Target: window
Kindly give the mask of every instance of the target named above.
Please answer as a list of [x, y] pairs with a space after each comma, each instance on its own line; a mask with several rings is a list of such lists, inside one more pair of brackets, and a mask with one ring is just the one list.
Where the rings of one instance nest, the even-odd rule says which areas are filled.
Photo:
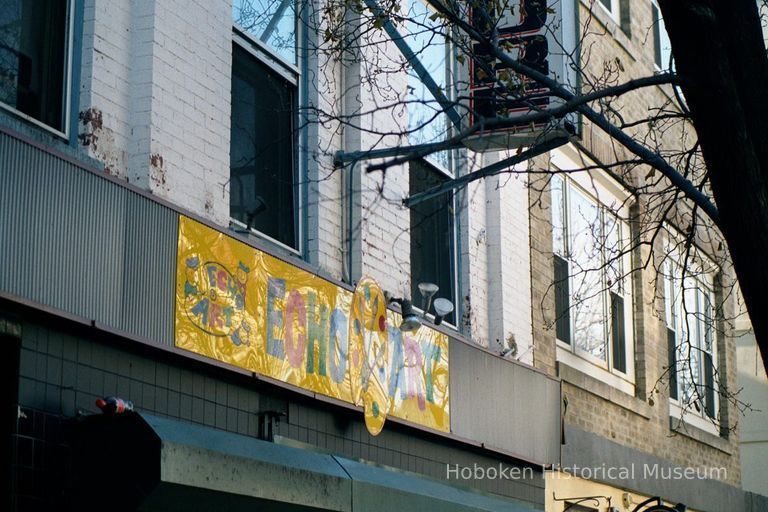
[[294, 251], [299, 250], [299, 207], [297, 137], [298, 70], [295, 65], [297, 58], [295, 14], [291, 1], [265, 4], [260, 0], [253, 1], [241, 0], [233, 4], [233, 14], [236, 25], [233, 50], [230, 174], [230, 215], [234, 225], [251, 230]]
[[[419, 282], [430, 282], [438, 285], [439, 290], [436, 296], [446, 298], [456, 304], [454, 194], [449, 192], [422, 202], [411, 207], [410, 219], [411, 249], [411, 297], [417, 307], [421, 305], [421, 294], [418, 289]], [[445, 23], [425, 0], [410, 0], [408, 19], [405, 23], [406, 42], [442, 92], [449, 97], [450, 53]], [[407, 104], [409, 143], [415, 145], [442, 141], [450, 136], [450, 123], [447, 115], [413, 68], [409, 67]], [[410, 195], [430, 189], [451, 178], [451, 155], [450, 150], [431, 154], [423, 160], [411, 162], [409, 169]], [[456, 324], [456, 310], [444, 319], [451, 324]]]
[[718, 412], [716, 373], [717, 350], [714, 333], [714, 300], [712, 266], [692, 248], [686, 258], [684, 244], [676, 243], [677, 238], [670, 234], [667, 242], [666, 259], [664, 263], [665, 307], [669, 362], [670, 400], [674, 403], [671, 409], [676, 417], [681, 417], [683, 410], [695, 416], [717, 420]]
[[[418, 289], [419, 282], [430, 282], [438, 285], [439, 290], [436, 296], [447, 298], [456, 305], [455, 264], [454, 194], [449, 192], [411, 206], [410, 214], [411, 296], [416, 306], [420, 306], [421, 294]], [[409, 180], [410, 195], [432, 188], [449, 179], [444, 173], [424, 161], [415, 161], [410, 163]], [[445, 320], [452, 324], [456, 324], [455, 309]]]
[[611, 17], [618, 23], [620, 20], [620, 0], [598, 0], [598, 3], [607, 10]]
[[[406, 41], [411, 49], [442, 92], [448, 96], [449, 55], [445, 22], [434, 16], [435, 13], [429, 5], [421, 0], [411, 0], [410, 13], [405, 23], [407, 32]], [[409, 144], [414, 145], [442, 141], [449, 137], [450, 121], [440, 105], [415, 71], [409, 66], [408, 71], [408, 122]], [[433, 163], [445, 169], [450, 169], [450, 152], [442, 151], [426, 157]]]
[[[629, 281], [625, 274], [629, 266], [629, 255], [625, 253], [628, 246], [628, 224], [611, 208], [606, 207], [587, 192], [586, 183], [579, 184], [573, 179], [556, 174], [551, 179], [554, 274], [556, 336], [563, 351], [574, 355], [627, 381], [633, 381], [631, 330], [631, 315], [632, 299]], [[575, 362], [571, 356], [566, 362]]]
[[292, 0], [233, 0], [233, 21], [240, 30], [269, 47], [273, 52], [285, 61], [294, 65], [298, 64], [297, 37], [298, 30], [296, 10], [296, 3]]
[[0, 104], [13, 112], [62, 134], [66, 133], [69, 87], [68, 80], [70, 51], [69, 16], [70, 2], [58, 0], [1, 0], [0, 5]]
[[656, 0], [652, 0], [652, 13], [654, 22], [653, 26], [654, 54], [654, 60], [655, 64], [658, 69], [666, 69], [670, 67], [671, 53], [671, 45], [658, 4]]

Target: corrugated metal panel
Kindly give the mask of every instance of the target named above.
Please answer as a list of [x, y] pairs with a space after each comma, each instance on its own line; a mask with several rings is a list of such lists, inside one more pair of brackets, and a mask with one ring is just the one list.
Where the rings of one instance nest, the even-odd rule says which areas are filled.
[[83, 169], [61, 158], [4, 134], [0, 134], [0, 290], [4, 291], [163, 343], [172, 344], [173, 269], [175, 265], [177, 213]]
[[147, 199], [137, 194], [130, 194], [126, 210], [127, 221], [125, 225], [126, 245], [124, 265], [127, 270], [124, 274], [124, 291], [127, 299], [123, 301], [123, 329], [164, 344], [174, 345], [174, 301], [176, 258], [178, 229], [178, 214]]
[[499, 448], [530, 460], [545, 463], [558, 463], [560, 458], [560, 383], [540, 373], [501, 358], [452, 338], [450, 346], [450, 366], [451, 430], [455, 435], [469, 439], [481, 440], [488, 446]]

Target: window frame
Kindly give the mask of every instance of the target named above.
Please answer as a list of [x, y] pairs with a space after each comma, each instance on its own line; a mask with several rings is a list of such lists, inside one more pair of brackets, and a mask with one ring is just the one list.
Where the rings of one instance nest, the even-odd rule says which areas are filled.
[[615, 287], [607, 284], [606, 277], [608, 273], [605, 246], [601, 251], [601, 288], [603, 327], [605, 347], [605, 359], [599, 358], [577, 346], [573, 337], [574, 328], [572, 311], [573, 305], [574, 276], [569, 244], [570, 230], [569, 214], [571, 189], [575, 189], [599, 209], [602, 242], [605, 238], [604, 228], [606, 215], [611, 215], [623, 229], [619, 236], [619, 244], [621, 248], [629, 247], [629, 209], [627, 204], [632, 196], [604, 172], [598, 171], [568, 173], [567, 169], [577, 169], [593, 163], [587, 161], [576, 165], [575, 160], [559, 152], [552, 152], [552, 165], [559, 173], [551, 179], [560, 179], [563, 186], [563, 241], [565, 254], [558, 254], [553, 245], [553, 258], [558, 257], [567, 263], [568, 285], [568, 315], [570, 340], [560, 340], [555, 329], [556, 349], [556, 359], [575, 369], [592, 376], [630, 395], [635, 395], [634, 296], [633, 285], [628, 273], [631, 268], [631, 252], [621, 255], [621, 282], [619, 295], [623, 300], [623, 313], [624, 355], [626, 368], [624, 372], [614, 366], [614, 351], [612, 334], [611, 297]]
[[74, 22], [75, 6], [77, 0], [66, 0], [67, 4], [66, 9], [65, 26], [65, 40], [64, 63], [65, 69], [63, 74], [62, 107], [62, 123], [63, 131], [57, 129], [29, 115], [0, 100], [0, 109], [4, 110], [36, 126], [45, 130], [58, 137], [68, 141], [70, 134], [73, 69]]
[[[675, 63], [672, 56], [671, 47], [665, 52], [662, 46], [664, 41], [670, 42], [667, 34], [660, 8], [658, 4], [658, 0], [651, 0], [652, 23], [651, 30], [653, 41], [653, 57], [654, 67], [656, 71], [660, 72], [666, 69], [670, 62]], [[657, 17], [652, 16], [656, 13]]]
[[[681, 422], [718, 436], [721, 419], [718, 373], [719, 339], [715, 326], [717, 319], [716, 312], [715, 277], [719, 268], [706, 254], [693, 244], [690, 248], [689, 265], [693, 270], [682, 274], [683, 261], [678, 249], [683, 242], [683, 236], [670, 226], [665, 227], [663, 272], [664, 288], [664, 324], [668, 333], [671, 329], [675, 334], [675, 375], [676, 396], [669, 390], [669, 414], [674, 422]], [[687, 370], [679, 365], [681, 348], [690, 341], [690, 332], [695, 330], [697, 338], [695, 345], [691, 343], [688, 351], [696, 349], [698, 355], [699, 382], [692, 382], [701, 396], [688, 404], [683, 397], [683, 384], [679, 376], [681, 371]], [[710, 416], [707, 411], [707, 397], [705, 369], [705, 354], [710, 355], [713, 373], [712, 408], [715, 416]], [[700, 334], [700, 301], [702, 289], [709, 302], [708, 312], [712, 317], [703, 319], [705, 330], [709, 332], [711, 348], [707, 350], [707, 334]], [[692, 313], [687, 305], [683, 310], [684, 295], [691, 289], [696, 301], [696, 311]], [[685, 287], [690, 280], [695, 284], [695, 288]], [[674, 280], [680, 280], [679, 289], [675, 288]], [[695, 400], [699, 402], [699, 411], [694, 405]], [[689, 318], [684, 321], [682, 317], [687, 314]], [[691, 326], [690, 322], [695, 322], [695, 327]], [[671, 359], [666, 366], [671, 366]], [[670, 294], [674, 298], [670, 302]]]
[[[453, 314], [455, 319], [455, 323], [446, 318], [441, 324], [458, 331], [459, 319], [458, 300], [459, 284], [458, 233], [457, 199], [455, 191], [449, 191], [450, 196], [451, 214], [451, 240], [450, 253], [451, 281], [453, 289], [453, 295], [450, 299], [454, 306]], [[429, 168], [434, 172], [449, 180], [455, 178], [455, 174], [430, 160], [423, 158], [417, 160], [420, 165]], [[409, 276], [411, 280], [411, 295], [416, 287], [414, 281], [412, 255], [409, 249]], [[414, 309], [423, 314], [426, 313], [422, 308], [421, 297], [411, 297], [411, 301]], [[432, 299], [446, 296], [439, 290]], [[409, 225], [413, 214], [413, 210], [409, 208]], [[412, 235], [409, 228], [409, 235]], [[450, 162], [453, 163], [452, 157]]]
[[[296, 247], [292, 247], [255, 228], [251, 227], [248, 233], [292, 255], [301, 257], [304, 253], [305, 244], [304, 221], [305, 206], [304, 195], [305, 182], [302, 178], [306, 171], [303, 163], [302, 152], [306, 150], [300, 144], [301, 135], [300, 120], [300, 114], [304, 92], [302, 70], [302, 65], [306, 58], [304, 47], [302, 43], [305, 33], [301, 23], [297, 21], [296, 33], [296, 64], [290, 62], [270, 48], [268, 44], [248, 32], [239, 25], [232, 19], [232, 42], [275, 73], [281, 78], [294, 85], [296, 112], [294, 112], [294, 141], [296, 150], [293, 156], [294, 200], [294, 215]], [[229, 221], [230, 226], [243, 230], [247, 227], [245, 223], [232, 217], [230, 206]], [[301, 18], [304, 6], [303, 0], [297, 0], [297, 20]]]
[[594, 3], [598, 4], [610, 17], [613, 21], [619, 25], [621, 25], [621, 0], [608, 0], [612, 3], [610, 8], [603, 3], [603, 0], [594, 0]]
[[[438, 85], [443, 81], [443, 92], [450, 101], [455, 101], [456, 87], [453, 78], [455, 74], [455, 57], [454, 46], [451, 41], [450, 28], [443, 27], [446, 31], [445, 38], [443, 43], [444, 51], [443, 61], [444, 73], [440, 80], [433, 78]], [[451, 178], [455, 177], [455, 161], [453, 151], [448, 150], [423, 157], [428, 163], [439, 169]], [[437, 122], [438, 118], [442, 116], [446, 124], [445, 136], [439, 140], [423, 141], [418, 141], [415, 136], [429, 126], [429, 124], [422, 126], [422, 128], [411, 133], [410, 118], [410, 112], [408, 112], [409, 119], [407, 127], [408, 133], [407, 140], [410, 145], [444, 141], [453, 135], [455, 129], [446, 112], [439, 114], [431, 122]], [[420, 99], [414, 97], [414, 101], [425, 101], [420, 107], [438, 109], [439, 105], [429, 89], [423, 87], [427, 97]], [[411, 49], [423, 63], [424, 48], [414, 49], [412, 33], [407, 32], [407, 24], [406, 31], [403, 36]], [[429, 12], [437, 12], [428, 0], [408, 0], [409, 14], [413, 9], [413, 4], [417, 2], [423, 4]], [[414, 78], [420, 81], [413, 70], [409, 68], [406, 73], [408, 83], [410, 87], [410, 80]], [[447, 166], [437, 159], [441, 152], [446, 154]], [[406, 101], [410, 101], [410, 98], [406, 97]]]
[[[450, 299], [454, 305], [453, 314], [455, 321], [445, 319], [442, 325], [458, 330], [460, 314], [459, 309], [459, 269], [460, 259], [458, 253], [458, 231], [459, 217], [457, 213], [457, 196], [455, 191], [445, 192], [450, 194], [451, 220], [450, 260], [451, 276], [451, 282], [453, 295]], [[443, 92], [450, 101], [455, 100], [456, 88], [453, 78], [455, 74], [455, 49], [450, 37], [450, 27], [445, 27], [445, 38], [442, 44], [443, 48], [444, 60], [443, 64], [444, 74], [439, 80], [433, 78], [438, 85], [443, 81]], [[438, 160], [435, 155], [419, 158], [418, 163], [449, 180], [456, 177], [456, 160], [454, 151], [448, 150], [444, 152], [446, 159], [445, 163]], [[415, 101], [425, 101], [426, 105], [420, 105], [421, 108], [440, 108], [429, 89], [424, 86], [425, 98], [414, 98]], [[421, 61], [425, 48], [414, 48], [412, 36], [407, 30], [402, 36]], [[446, 125], [446, 134], [439, 140], [445, 140], [453, 135], [455, 129], [446, 112], [437, 115], [444, 118]], [[429, 12], [437, 12], [428, 0], [408, 0], [408, 12], [411, 13], [415, 2], [422, 3]], [[438, 140], [426, 141], [416, 141], [414, 136], [430, 125], [425, 125], [421, 129], [408, 134], [408, 144], [419, 144], [427, 142], [438, 142]], [[411, 296], [413, 308], [423, 314], [420, 296]], [[411, 262], [409, 274], [412, 283], [410, 292], [412, 295], [415, 288], [412, 260], [412, 255], [409, 250], [409, 258]], [[409, 69], [406, 74], [408, 82], [412, 79], [420, 80], [413, 70]], [[446, 296], [443, 290], [439, 290], [433, 298]], [[410, 111], [409, 114], [409, 124], [406, 128], [410, 131]], [[413, 209], [409, 213], [409, 224]], [[437, 122], [437, 117], [430, 122]]]

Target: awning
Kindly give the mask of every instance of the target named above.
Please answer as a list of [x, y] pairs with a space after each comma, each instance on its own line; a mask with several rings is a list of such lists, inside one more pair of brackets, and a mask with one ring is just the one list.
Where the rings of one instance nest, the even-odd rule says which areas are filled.
[[529, 512], [535, 509], [525, 504], [453, 486], [415, 474], [356, 461], [337, 456], [274, 443], [194, 424], [149, 415], [132, 413], [112, 417], [99, 415], [86, 418], [78, 426], [74, 445], [73, 498], [77, 504], [91, 503], [114, 510], [181, 511], [209, 510], [226, 511], [311, 511], [316, 510], [382, 512], [401, 510], [437, 510], [448, 512], [481, 511]]

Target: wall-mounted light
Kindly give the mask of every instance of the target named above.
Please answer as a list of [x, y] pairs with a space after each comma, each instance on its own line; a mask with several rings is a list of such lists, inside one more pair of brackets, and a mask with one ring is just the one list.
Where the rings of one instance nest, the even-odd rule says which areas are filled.
[[424, 282], [426, 283], [419, 283], [418, 288], [422, 296], [423, 302], [423, 314], [419, 315], [414, 312], [412, 304], [410, 300], [403, 298], [393, 298], [388, 301], [391, 303], [397, 303], [401, 305], [402, 322], [400, 326], [400, 330], [406, 332], [416, 331], [422, 324], [422, 320], [427, 318], [430, 307], [434, 307], [435, 314], [433, 323], [436, 327], [441, 324], [444, 318], [454, 310], [454, 305], [450, 300], [443, 298], [437, 298], [432, 303], [432, 298], [437, 292], [439, 288], [436, 284]]
[[443, 298], [437, 298], [434, 302], [434, 308], [436, 315], [435, 314], [434, 325], [438, 326], [441, 324], [444, 318], [451, 313], [454, 309], [454, 305], [450, 300]]
[[418, 288], [422, 296], [423, 302], [422, 300], [423, 310], [425, 314], [429, 311], [432, 299], [432, 298], [439, 289], [439, 288], [436, 284], [427, 282], [423, 282], [418, 284]]
[[418, 330], [422, 324], [421, 318], [413, 310], [412, 304], [410, 300], [403, 298], [393, 298], [388, 301], [391, 303], [398, 303], [401, 308], [402, 321], [399, 327], [400, 330], [404, 332], [412, 332]]

